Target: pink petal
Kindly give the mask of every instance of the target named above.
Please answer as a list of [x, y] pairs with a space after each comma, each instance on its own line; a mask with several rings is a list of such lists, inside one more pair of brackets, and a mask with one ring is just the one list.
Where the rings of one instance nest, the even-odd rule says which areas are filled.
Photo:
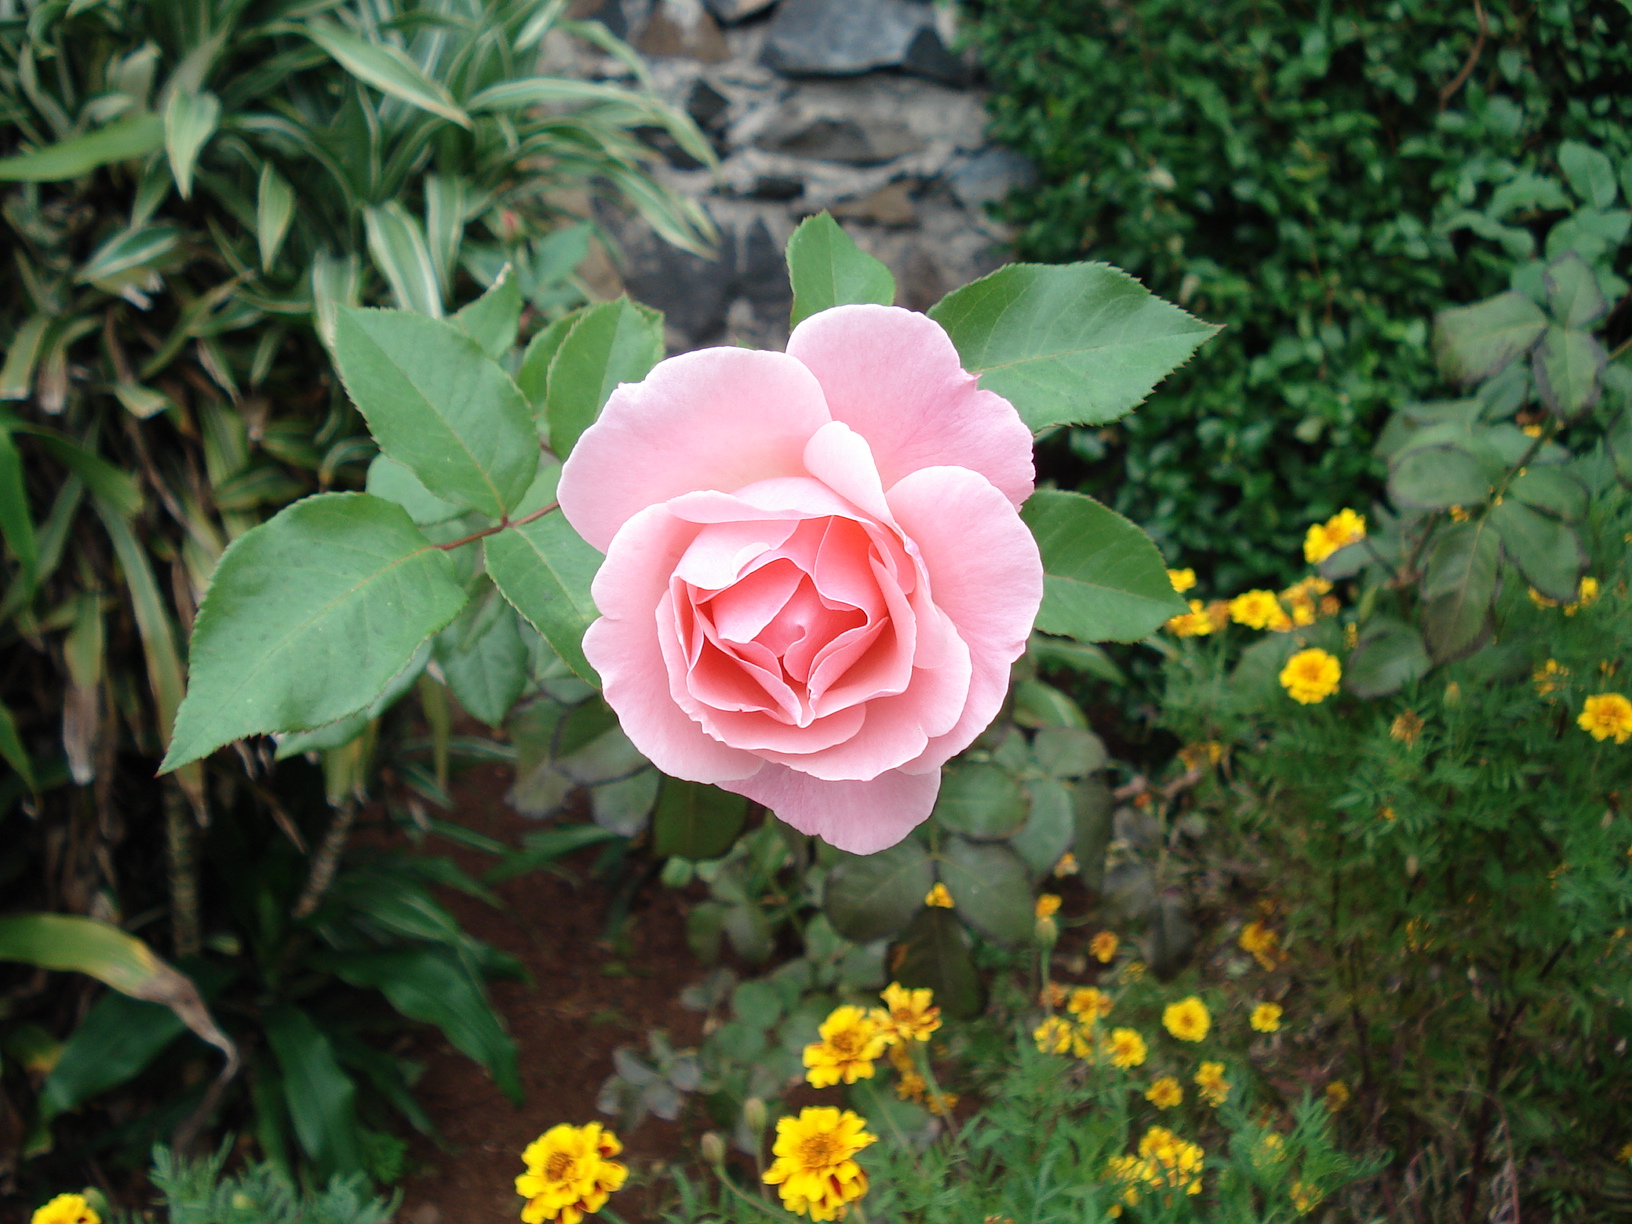
[[917, 547], [927, 571], [932, 602], [948, 616], [970, 651], [971, 675], [968, 701], [955, 727], [932, 740], [920, 757], [902, 768], [933, 769], [964, 748], [989, 724], [1001, 707], [1007, 689], [1010, 665], [1023, 653], [1043, 595], [1043, 576], [1040, 556], [1031, 533], [1000, 491], [978, 474], [958, 467], [924, 468], [891, 487], [887, 496], [901, 529]]
[[962, 368], [955, 348], [943, 328], [928, 317], [898, 308], [874, 305], [846, 305], [820, 312], [800, 323], [790, 338], [786, 352], [808, 366], [821, 385], [833, 420], [844, 422], [867, 440], [886, 489], [920, 468], [945, 465], [964, 467], [983, 474], [1017, 509], [1034, 489], [1030, 432], [1006, 399], [977, 387], [977, 379]]
[[885, 498], [883, 485], [867, 441], [843, 422], [835, 421], [824, 426], [811, 437], [804, 452], [805, 465], [810, 474], [841, 495], [876, 521], [887, 523], [892, 519]]
[[770, 808], [778, 817], [803, 833], [818, 836], [836, 847], [857, 854], [871, 854], [897, 844], [930, 815], [940, 784], [939, 772], [911, 774], [893, 770], [868, 781], [824, 781], [782, 766], [768, 763], [754, 776], [720, 784]]
[[811, 435], [831, 420], [819, 384], [801, 364], [783, 354], [716, 347], [661, 361], [641, 383], [621, 385], [613, 392], [598, 420], [582, 436], [563, 467], [558, 494], [563, 512], [580, 535], [605, 552], [620, 527], [641, 509], [694, 490], [716, 489], [729, 492], [770, 477], [804, 475], [803, 450]]

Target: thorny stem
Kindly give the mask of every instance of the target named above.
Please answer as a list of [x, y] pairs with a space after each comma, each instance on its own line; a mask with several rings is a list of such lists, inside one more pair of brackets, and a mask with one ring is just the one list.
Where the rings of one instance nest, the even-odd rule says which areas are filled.
[[448, 543], [434, 545], [438, 550], [449, 551], [502, 531], [507, 528], [521, 526], [536, 520], [558, 508], [558, 502], [552, 502], [542, 508], [513, 521], [503, 517], [499, 523]]
[[315, 912], [333, 881], [341, 855], [357, 813], [358, 805], [354, 798], [346, 798], [337, 809], [332, 822], [312, 861], [306, 885], [291, 912], [295, 920], [303, 920]]
[[172, 913], [172, 939], [176, 958], [186, 958], [197, 954], [201, 947], [201, 925], [190, 819], [184, 804], [184, 795], [178, 785], [166, 785], [163, 797], [166, 826]]

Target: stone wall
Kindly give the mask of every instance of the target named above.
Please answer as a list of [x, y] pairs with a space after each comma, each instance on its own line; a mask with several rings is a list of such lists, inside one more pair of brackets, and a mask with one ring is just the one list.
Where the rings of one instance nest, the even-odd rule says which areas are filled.
[[[1007, 257], [1005, 228], [985, 216], [984, 205], [1031, 181], [1025, 161], [985, 141], [983, 102], [970, 61], [952, 52], [951, 10], [918, 0], [584, 0], [580, 15], [599, 20], [642, 52], [663, 98], [688, 111], [712, 141], [723, 164], [715, 173], [671, 145], [661, 174], [670, 184], [700, 200], [721, 229], [720, 257], [709, 262], [669, 247], [636, 221], [605, 215], [623, 249], [622, 281], [632, 295], [665, 311], [674, 352], [721, 342], [780, 348], [785, 340], [790, 299], [781, 249], [800, 219], [825, 209], [837, 217], [856, 241], [890, 266], [898, 279], [898, 304], [923, 310], [948, 290], [993, 269]], [[592, 78], [629, 80], [628, 67], [565, 36], [552, 46], [550, 68]]]

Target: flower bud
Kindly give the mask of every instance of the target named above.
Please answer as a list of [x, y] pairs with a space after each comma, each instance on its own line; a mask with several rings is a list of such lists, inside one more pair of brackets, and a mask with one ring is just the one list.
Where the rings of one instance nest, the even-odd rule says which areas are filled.
[[767, 1113], [766, 1106], [763, 1100], [757, 1097], [750, 1097], [744, 1102], [743, 1111], [743, 1119], [748, 1128], [756, 1135], [761, 1134], [767, 1125]]
[[701, 1150], [704, 1161], [711, 1167], [718, 1168], [725, 1162], [725, 1145], [720, 1135], [715, 1132], [711, 1131], [704, 1134], [701, 1139]]

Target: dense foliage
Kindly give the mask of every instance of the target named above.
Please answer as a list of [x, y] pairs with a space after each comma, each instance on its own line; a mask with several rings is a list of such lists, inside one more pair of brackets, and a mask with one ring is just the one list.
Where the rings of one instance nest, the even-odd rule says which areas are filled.
[[1152, 531], [1170, 557], [1195, 558], [1227, 586], [1292, 576], [1288, 562], [1307, 522], [1362, 501], [1379, 469], [1368, 448], [1384, 412], [1429, 390], [1434, 377], [1424, 317], [1435, 307], [1502, 289], [1510, 262], [1533, 253], [1523, 225], [1568, 205], [1527, 191], [1529, 174], [1549, 165], [1559, 138], [1585, 139], [1617, 159], [1632, 149], [1632, 16], [1615, 4], [1449, 6], [1408, 0], [1368, 7], [1242, 1], [1221, 6], [1166, 0], [1100, 5], [1061, 0], [986, 0], [976, 8], [971, 33], [992, 83], [991, 132], [1035, 161], [1041, 182], [1013, 195], [1002, 214], [1017, 226], [1020, 256], [1046, 260], [1102, 258], [1136, 273], [1151, 287], [1228, 329], [1116, 430], [1076, 431], [1044, 459]]

